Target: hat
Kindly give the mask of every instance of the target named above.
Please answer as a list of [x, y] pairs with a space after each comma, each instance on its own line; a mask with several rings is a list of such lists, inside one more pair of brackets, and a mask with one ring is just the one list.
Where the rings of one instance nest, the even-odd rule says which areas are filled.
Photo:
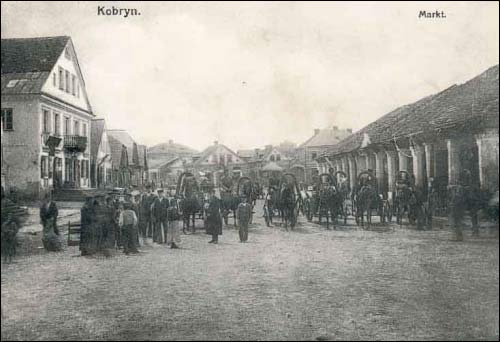
[[159, 189], [158, 188], [157, 193], [162, 193], [165, 191], [163, 189]]

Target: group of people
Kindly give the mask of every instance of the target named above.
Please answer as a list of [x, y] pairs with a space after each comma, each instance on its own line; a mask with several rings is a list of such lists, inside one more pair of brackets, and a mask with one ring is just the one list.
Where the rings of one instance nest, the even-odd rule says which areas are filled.
[[173, 249], [179, 248], [180, 241], [179, 226], [180, 217], [176, 199], [165, 196], [163, 189], [159, 189], [155, 195], [152, 191], [148, 186], [145, 193], [133, 192], [122, 194], [114, 192], [107, 195], [101, 194], [93, 196], [88, 196], [84, 205], [81, 210], [81, 225], [80, 250], [82, 255], [90, 255], [101, 252], [109, 256], [112, 249], [122, 249], [125, 254], [136, 254], [142, 241], [143, 246], [148, 244], [147, 238], [152, 238], [153, 242], [160, 244], [166, 244]]

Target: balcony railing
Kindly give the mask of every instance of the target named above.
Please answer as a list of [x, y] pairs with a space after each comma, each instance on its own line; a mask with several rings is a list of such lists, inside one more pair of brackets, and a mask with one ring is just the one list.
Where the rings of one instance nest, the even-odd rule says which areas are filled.
[[85, 151], [87, 147], [87, 137], [83, 136], [73, 135], [65, 135], [64, 138], [64, 149], [69, 152], [72, 152], [81, 153]]

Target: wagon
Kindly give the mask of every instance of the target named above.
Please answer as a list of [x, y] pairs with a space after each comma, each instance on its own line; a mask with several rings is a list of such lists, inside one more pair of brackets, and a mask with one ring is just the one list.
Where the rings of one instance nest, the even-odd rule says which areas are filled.
[[277, 189], [271, 188], [266, 195], [263, 208], [265, 221], [269, 227], [272, 222], [274, 217], [280, 217], [282, 225], [284, 223], [286, 229], [288, 230], [288, 225], [289, 223], [292, 230], [296, 225], [300, 211], [304, 212], [302, 196], [299, 186], [294, 174], [290, 173], [284, 173], [281, 178]]
[[356, 189], [353, 193], [353, 206], [355, 209], [355, 218], [357, 224], [363, 226], [364, 224], [364, 214], [366, 211], [368, 225], [371, 225], [371, 220], [372, 212], [375, 211], [376, 215], [380, 217], [380, 222], [384, 223], [392, 220], [392, 215], [393, 211], [390, 202], [378, 193], [377, 180], [374, 174], [369, 171], [363, 171], [358, 176], [358, 181]]

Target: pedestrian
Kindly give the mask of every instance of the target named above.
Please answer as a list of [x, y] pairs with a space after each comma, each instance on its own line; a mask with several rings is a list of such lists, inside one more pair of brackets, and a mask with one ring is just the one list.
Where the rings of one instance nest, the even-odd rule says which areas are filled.
[[136, 240], [135, 238], [138, 221], [137, 217], [130, 203], [126, 203], [120, 205], [119, 225], [122, 231], [123, 241], [124, 250], [122, 251], [127, 255], [131, 253], [138, 253], [136, 246]]
[[215, 191], [211, 189], [209, 203], [207, 211], [207, 224], [206, 233], [212, 236], [212, 240], [208, 242], [216, 244], [218, 243], [218, 235], [222, 235], [222, 224], [221, 211], [220, 213], [221, 207], [220, 201], [215, 195]]
[[113, 217], [113, 225], [115, 241], [116, 248], [119, 249], [123, 247], [121, 231], [120, 227], [118, 224], [119, 216], [121, 212], [120, 207], [120, 206], [123, 202], [117, 197], [114, 201], [113, 206], [114, 206]]
[[12, 258], [15, 257], [17, 245], [17, 240], [18, 224], [14, 218], [14, 216], [9, 211], [6, 215], [5, 221], [4, 219], [1, 226], [1, 253], [4, 257], [4, 262], [12, 262]]
[[157, 190], [158, 196], [154, 201], [152, 205], [152, 213], [154, 220], [153, 242], [161, 244], [166, 243], [167, 235], [168, 224], [167, 215], [168, 203], [168, 199], [164, 197], [164, 191], [161, 189]]
[[94, 240], [92, 228], [92, 221], [94, 217], [93, 207], [94, 199], [92, 196], [87, 196], [86, 201], [80, 211], [81, 215], [80, 237], [80, 241], [79, 248], [82, 256], [90, 255], [94, 253], [95, 248], [93, 245], [93, 240]]
[[43, 228], [42, 242], [45, 250], [50, 251], [58, 251], [62, 250], [62, 244], [59, 237], [59, 231], [57, 227], [58, 208], [57, 207], [56, 202], [52, 200], [51, 192], [48, 192], [45, 196], [44, 200], [40, 208], [40, 217]]
[[154, 200], [154, 196], [151, 192], [151, 188], [149, 185], [146, 189], [146, 193], [142, 195], [139, 206], [139, 228], [140, 234], [143, 239], [143, 243], [145, 243], [147, 238], [152, 237], [152, 233], [151, 206]]
[[177, 249], [180, 242], [180, 235], [179, 230], [180, 216], [176, 199], [171, 198], [170, 201], [169, 206], [167, 210], [168, 228], [167, 241], [167, 245], [170, 245], [170, 249]]
[[238, 206], [237, 212], [237, 216], [239, 228], [239, 234], [240, 242], [247, 242], [248, 238], [248, 228], [252, 213], [252, 206], [248, 202], [247, 198], [243, 197], [241, 202]]

